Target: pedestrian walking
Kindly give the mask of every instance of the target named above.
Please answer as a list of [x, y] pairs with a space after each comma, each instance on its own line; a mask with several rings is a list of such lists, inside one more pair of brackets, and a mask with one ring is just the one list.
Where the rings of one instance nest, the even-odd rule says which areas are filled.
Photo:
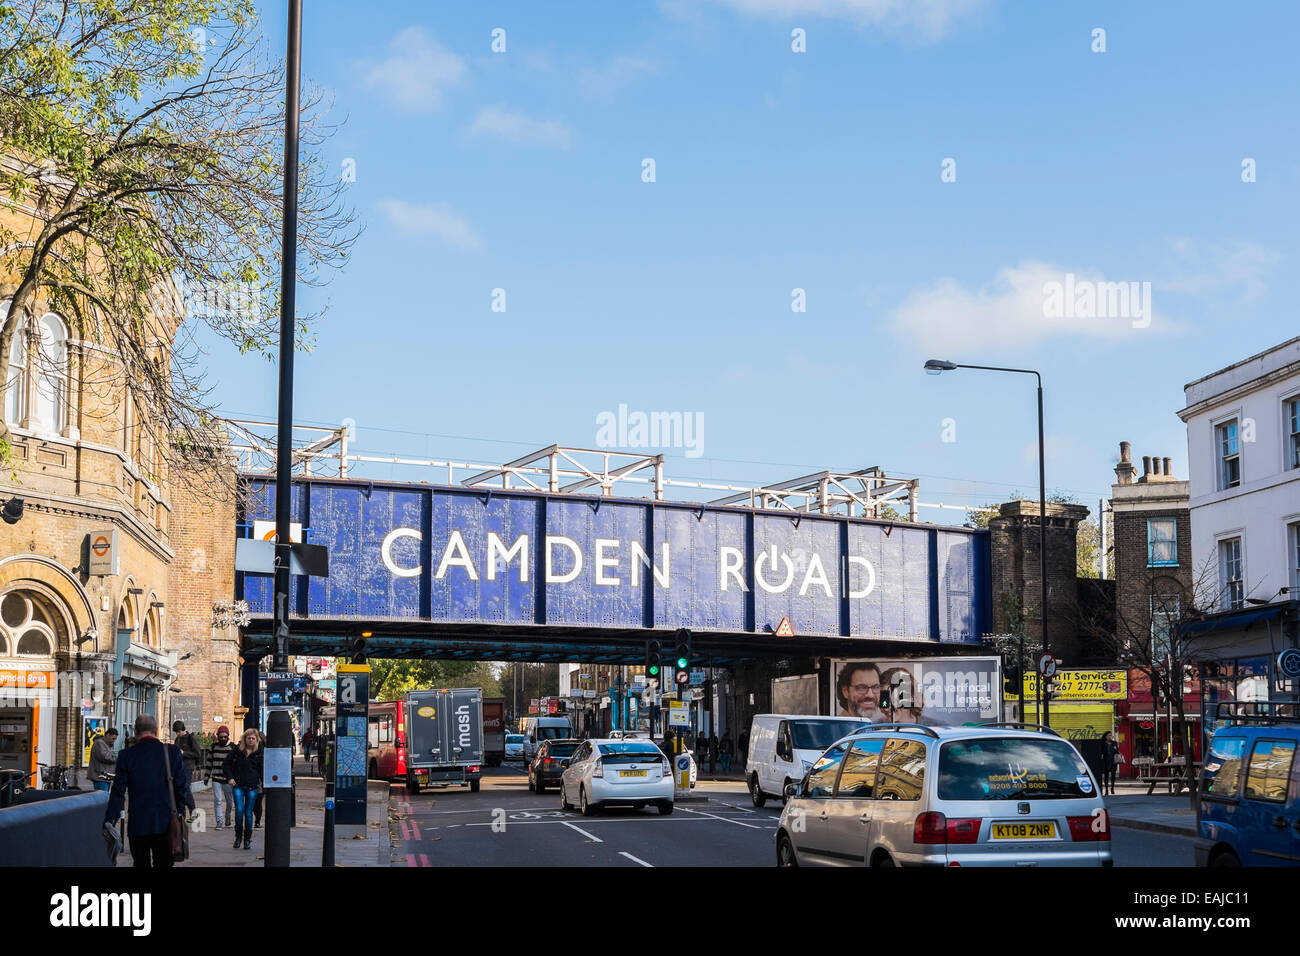
[[[260, 828], [263, 810], [264, 793], [263, 788], [259, 785], [254, 802], [254, 828]], [[258, 752], [264, 756], [266, 737], [259, 729], [256, 732], [258, 739]]]
[[109, 728], [106, 732], [96, 737], [92, 744], [88, 771], [95, 790], [111, 792], [112, 776], [115, 772], [117, 758], [114, 748], [118, 735], [117, 728]]
[[719, 741], [716, 732], [711, 732], [708, 741], [708, 748], [709, 770], [710, 774], [714, 774], [719, 754]]
[[194, 734], [186, 731], [185, 724], [179, 720], [174, 722], [172, 726], [173, 736], [173, 744], [181, 749], [188, 781], [193, 781], [195, 770], [199, 767], [201, 760], [201, 752]]
[[[115, 774], [104, 822], [108, 825], [116, 824], [125, 805], [129, 805], [127, 833], [134, 868], [172, 867], [174, 862], [169, 832], [172, 819], [182, 806], [192, 811], [194, 804], [180, 749], [157, 739], [157, 721], [151, 714], [139, 714], [134, 723], [135, 745], [124, 750], [117, 758]], [[171, 787], [167, 784], [170, 773]]]
[[301, 743], [304, 760], [310, 768], [311, 762], [311, 752], [313, 744], [315, 740], [315, 735], [312, 729], [308, 728], [301, 738]]
[[264, 755], [260, 748], [258, 731], [250, 728], [243, 733], [239, 745], [228, 754], [223, 765], [223, 775], [233, 789], [235, 809], [235, 835], [233, 847], [247, 849], [251, 849], [251, 835], [253, 827], [253, 808], [257, 792], [261, 789]]
[[205, 754], [203, 769], [203, 782], [211, 784], [214, 804], [215, 830], [233, 825], [234, 805], [234, 795], [232, 786], [228, 783], [223, 769], [226, 758], [236, 746], [230, 739], [230, 730], [227, 725], [218, 726], [216, 739]]
[[724, 735], [720, 741], [720, 761], [724, 774], [729, 774], [731, 766], [733, 751], [733, 744], [729, 735]]
[[747, 754], [749, 742], [749, 736], [748, 731], [741, 730], [738, 741], [738, 746], [741, 768], [743, 769], [747, 767]]
[[1120, 757], [1119, 750], [1109, 730], [1102, 735], [1101, 747], [1102, 795], [1115, 795], [1116, 777]]

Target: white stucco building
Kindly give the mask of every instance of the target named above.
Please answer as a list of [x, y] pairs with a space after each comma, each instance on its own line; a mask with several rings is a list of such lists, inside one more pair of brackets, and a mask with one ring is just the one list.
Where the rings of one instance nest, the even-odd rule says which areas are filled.
[[1300, 588], [1300, 341], [1300, 336], [1185, 385], [1186, 407], [1178, 413], [1187, 426], [1193, 566], [1217, 570], [1218, 610], [1240, 607], [1251, 598], [1272, 602], [1283, 588]]
[[1185, 406], [1178, 414], [1187, 425], [1192, 549], [1197, 614], [1182, 626], [1190, 659], [1200, 661], [1206, 708], [1221, 700], [1295, 700], [1300, 694], [1300, 659], [1292, 649], [1300, 645], [1300, 340], [1300, 336], [1185, 385]]

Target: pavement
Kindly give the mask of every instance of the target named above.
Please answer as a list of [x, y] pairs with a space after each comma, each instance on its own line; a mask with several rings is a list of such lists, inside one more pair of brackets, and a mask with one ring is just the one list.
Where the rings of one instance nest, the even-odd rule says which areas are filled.
[[[383, 782], [369, 782], [367, 790], [367, 825], [335, 825], [335, 866], [388, 866], [390, 862], [389, 827], [390, 786]], [[205, 827], [202, 832], [191, 831], [191, 856], [185, 866], [219, 867], [264, 866], [265, 827], [254, 830], [251, 849], [233, 849], [234, 828], [214, 829], [212, 799], [206, 787], [202, 792], [195, 791], [197, 807], [203, 810]], [[290, 831], [290, 865], [296, 867], [320, 867], [322, 858], [324, 813], [324, 783], [320, 778], [296, 777], [296, 824]], [[119, 866], [130, 865], [129, 854], [119, 860]]]
[[1122, 783], [1117, 785], [1117, 795], [1105, 798], [1112, 826], [1185, 836], [1195, 836], [1197, 831], [1196, 815], [1191, 806], [1191, 800], [1189, 794], [1173, 795], [1162, 793], [1146, 794], [1147, 784], [1137, 784], [1127, 787]]

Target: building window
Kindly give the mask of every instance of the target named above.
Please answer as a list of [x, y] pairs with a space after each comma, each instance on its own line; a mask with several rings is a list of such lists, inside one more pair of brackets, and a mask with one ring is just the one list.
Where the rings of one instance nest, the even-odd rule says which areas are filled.
[[1176, 518], [1148, 519], [1148, 567], [1178, 566], [1176, 523]]
[[1300, 523], [1294, 523], [1288, 526], [1289, 578], [1289, 596], [1293, 599], [1300, 595]]
[[1287, 469], [1293, 469], [1300, 468], [1300, 397], [1288, 399], [1284, 403], [1284, 421], [1288, 430], [1285, 454], [1287, 459]]
[[57, 643], [52, 617], [38, 601], [33, 600], [29, 593], [15, 592], [7, 593], [0, 602], [0, 646], [6, 654], [11, 647], [17, 656], [46, 658], [53, 655]]
[[1215, 429], [1219, 463], [1219, 490], [1236, 487], [1240, 484], [1240, 462], [1238, 436], [1238, 421], [1232, 420], [1219, 425]]
[[[25, 420], [32, 428], [48, 432], [63, 433], [66, 423], [67, 389], [67, 331], [61, 317], [49, 312], [35, 326], [36, 349], [28, 349], [29, 329], [16, 328], [7, 361], [5, 408], [5, 421], [22, 426]], [[28, 409], [29, 390], [28, 384], [35, 376], [35, 405]], [[0, 322], [7, 318], [9, 304], [0, 305]]]
[[1151, 595], [1150, 602], [1151, 637], [1151, 660], [1163, 660], [1170, 655], [1172, 635], [1180, 617], [1180, 597], [1176, 595]]
[[1219, 542], [1219, 557], [1220, 579], [1222, 602], [1225, 609], [1240, 609], [1244, 604], [1244, 583], [1241, 538], [1231, 538]]

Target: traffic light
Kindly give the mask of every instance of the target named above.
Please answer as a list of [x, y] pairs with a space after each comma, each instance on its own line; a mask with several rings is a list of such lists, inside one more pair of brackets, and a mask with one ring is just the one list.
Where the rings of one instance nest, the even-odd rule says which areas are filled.
[[1019, 662], [1014, 660], [1004, 663], [1004, 692], [1013, 696], [1018, 696], [1022, 686], [1022, 674]]
[[675, 633], [676, 643], [674, 657], [674, 666], [679, 671], [683, 671], [689, 667], [691, 652], [691, 633], [689, 629], [680, 628]]
[[654, 678], [659, 678], [661, 671], [661, 643], [656, 640], [647, 643], [646, 664], [646, 672], [649, 677]]
[[366, 641], [365, 637], [358, 637], [353, 642], [350, 649], [350, 663], [357, 665], [366, 664], [366, 656], [365, 649]]

